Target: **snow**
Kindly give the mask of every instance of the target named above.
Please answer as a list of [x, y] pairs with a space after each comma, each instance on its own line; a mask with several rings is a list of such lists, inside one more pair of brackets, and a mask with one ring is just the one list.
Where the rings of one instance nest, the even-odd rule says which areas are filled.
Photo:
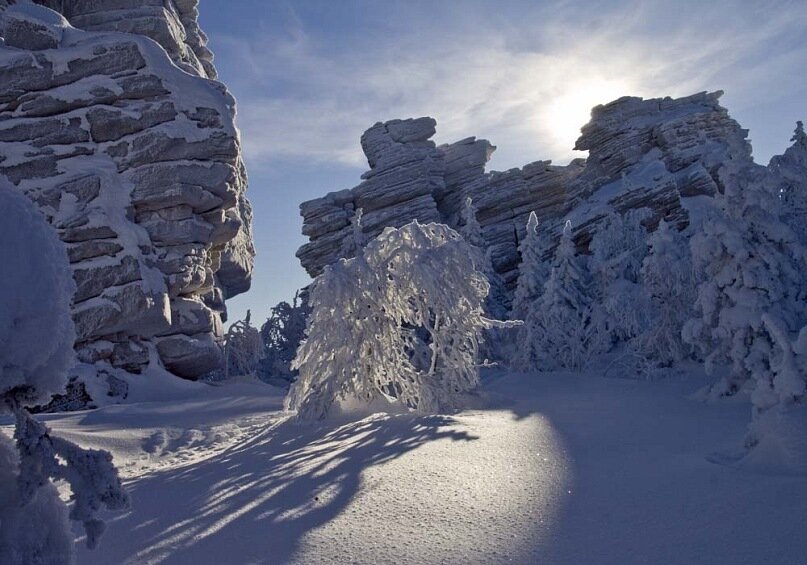
[[716, 564], [799, 563], [807, 551], [807, 540], [800, 534], [807, 502], [807, 475], [750, 472], [744, 465], [711, 463], [741, 442], [748, 420], [748, 403], [734, 400], [705, 404], [689, 399], [692, 392], [712, 381], [695, 370], [651, 382], [568, 373], [516, 374], [489, 371], [476, 406], [451, 415], [429, 416], [375, 414], [358, 419], [331, 419], [314, 425], [289, 422], [279, 389], [256, 383], [204, 387], [180, 400], [108, 406], [95, 411], [41, 416], [59, 435], [83, 445], [112, 451], [132, 498], [132, 510], [109, 521], [101, 546], [94, 552], [78, 547], [79, 564], [361, 563], [549, 563], [712, 563]]

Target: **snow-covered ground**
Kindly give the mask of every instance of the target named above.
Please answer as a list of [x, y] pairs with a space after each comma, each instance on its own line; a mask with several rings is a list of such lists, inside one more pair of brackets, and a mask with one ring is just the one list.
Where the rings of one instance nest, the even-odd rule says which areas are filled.
[[802, 530], [807, 516], [807, 476], [761, 474], [710, 462], [718, 454], [734, 451], [745, 433], [750, 410], [747, 400], [704, 405], [688, 398], [707, 378], [693, 374], [673, 376], [654, 382], [563, 374], [528, 375], [493, 373], [486, 375], [480, 407], [447, 416], [378, 415], [311, 425], [287, 422], [278, 389], [253, 383], [193, 387], [184, 400], [108, 406], [94, 411], [43, 416], [62, 436], [84, 445], [112, 450], [133, 499], [132, 511], [112, 518], [98, 550], [79, 549], [79, 564], [165, 563], [169, 564], [408, 563], [614, 563], [804, 564], [807, 542]]

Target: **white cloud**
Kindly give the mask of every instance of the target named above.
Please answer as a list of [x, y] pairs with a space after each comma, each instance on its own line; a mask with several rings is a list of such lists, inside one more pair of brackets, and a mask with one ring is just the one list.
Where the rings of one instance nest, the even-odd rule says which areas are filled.
[[240, 68], [226, 79], [238, 98], [245, 152], [252, 162], [291, 158], [364, 165], [357, 137], [375, 121], [429, 115], [438, 119], [437, 142], [449, 142], [471, 135], [489, 138], [499, 149], [491, 164], [495, 168], [508, 168], [541, 158], [570, 159], [578, 128], [586, 121], [590, 106], [622, 95], [679, 96], [707, 89], [725, 88], [736, 107], [753, 106], [781, 91], [804, 89], [802, 70], [807, 64], [807, 55], [799, 40], [807, 22], [807, 4], [758, 4], [672, 3], [668, 5], [637, 2], [606, 10], [607, 3], [585, 7], [566, 2], [551, 8], [521, 9], [522, 18], [489, 18], [490, 14], [458, 13], [448, 14], [418, 9], [428, 5], [399, 6], [388, 18], [399, 18], [383, 29], [358, 24], [341, 38], [323, 33], [322, 23], [309, 24], [286, 5], [283, 33], [269, 28], [259, 37], [213, 37], [220, 63]]

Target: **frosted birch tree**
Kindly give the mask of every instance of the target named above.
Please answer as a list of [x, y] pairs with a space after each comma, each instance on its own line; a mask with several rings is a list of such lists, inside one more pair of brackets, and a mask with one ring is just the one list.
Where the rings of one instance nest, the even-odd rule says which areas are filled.
[[315, 419], [324, 417], [336, 400], [351, 398], [367, 402], [378, 400], [400, 404], [420, 412], [435, 412], [452, 407], [457, 395], [475, 388], [479, 382], [477, 360], [480, 332], [494, 324], [483, 316], [483, 304], [490, 286], [472, 258], [472, 250], [458, 233], [441, 224], [422, 225], [415, 221], [398, 229], [388, 227], [353, 259], [343, 259], [327, 267], [312, 285], [310, 293], [311, 312], [303, 342], [292, 365], [300, 373], [287, 398], [287, 407], [296, 411], [299, 419]]

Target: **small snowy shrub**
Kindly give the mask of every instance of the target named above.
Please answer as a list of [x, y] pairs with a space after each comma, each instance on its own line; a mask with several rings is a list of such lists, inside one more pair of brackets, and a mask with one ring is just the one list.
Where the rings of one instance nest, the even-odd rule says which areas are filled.
[[526, 370], [579, 369], [585, 367], [594, 355], [602, 352], [605, 347], [607, 333], [603, 325], [600, 312], [592, 298], [592, 286], [584, 258], [576, 255], [575, 247], [571, 231], [571, 225], [567, 222], [555, 254], [550, 275], [540, 299], [531, 304], [522, 332], [522, 341], [517, 364]]
[[398, 229], [388, 227], [356, 257], [328, 266], [312, 285], [310, 293], [310, 312], [306, 333], [292, 366], [300, 373], [288, 396], [287, 407], [296, 411], [300, 419], [322, 418], [337, 399], [353, 398], [368, 402], [382, 398], [422, 412], [436, 412], [452, 406], [456, 395], [475, 388], [479, 382], [476, 362], [480, 331], [494, 324], [483, 316], [483, 304], [488, 291], [488, 284], [483, 274], [477, 270], [469, 246], [455, 231], [442, 224], [422, 225], [415, 221]]
[[15, 418], [16, 453], [11, 447], [9, 440], [0, 433], [0, 563], [13, 565], [37, 563], [58, 564], [71, 563], [73, 559], [72, 536], [66, 520], [67, 508], [59, 498], [51, 479], [66, 480], [71, 487], [74, 503], [69, 513], [70, 519], [83, 522], [89, 547], [95, 547], [104, 525], [95, 515], [101, 507], [120, 509], [129, 503], [108, 452], [84, 449], [51, 434], [47, 427], [30, 416], [25, 407], [46, 401], [53, 394], [63, 390], [67, 372], [73, 362], [73, 343], [75, 335], [69, 307], [75, 287], [64, 247], [34, 205], [13, 187], [0, 182], [0, 208], [5, 214], [0, 226], [0, 263], [5, 267], [0, 280], [0, 412], [11, 412]]
[[225, 336], [224, 354], [225, 360], [225, 377], [251, 375], [255, 373], [263, 353], [263, 344], [260, 333], [251, 323], [251, 314], [248, 309], [245, 319], [234, 322], [229, 328]]

